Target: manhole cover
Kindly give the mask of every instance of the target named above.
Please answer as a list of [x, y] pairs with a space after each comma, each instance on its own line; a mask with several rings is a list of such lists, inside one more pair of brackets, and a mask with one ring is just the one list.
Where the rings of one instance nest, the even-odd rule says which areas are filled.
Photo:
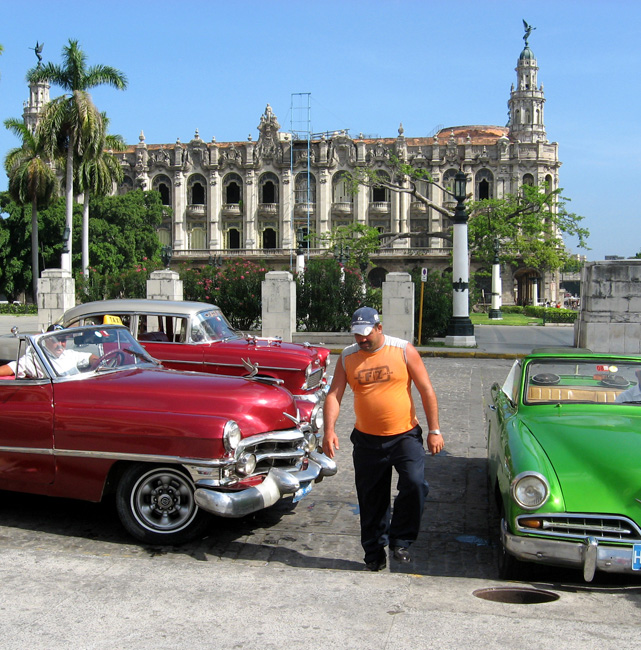
[[480, 589], [473, 592], [473, 595], [479, 598], [496, 602], [515, 604], [538, 604], [552, 602], [559, 599], [559, 595], [552, 592], [538, 589], [526, 588], [501, 587], [499, 588], [492, 588]]

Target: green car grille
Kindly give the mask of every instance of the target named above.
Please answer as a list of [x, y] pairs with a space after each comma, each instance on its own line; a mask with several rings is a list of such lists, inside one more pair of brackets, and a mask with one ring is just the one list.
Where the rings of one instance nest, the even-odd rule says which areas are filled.
[[[537, 514], [517, 517], [517, 531], [543, 536], [573, 538], [582, 538], [593, 537], [599, 541], [610, 542], [637, 542], [641, 540], [641, 529], [629, 518], [618, 516], [576, 514], [546, 515]], [[532, 526], [533, 521], [538, 522], [536, 526]]]

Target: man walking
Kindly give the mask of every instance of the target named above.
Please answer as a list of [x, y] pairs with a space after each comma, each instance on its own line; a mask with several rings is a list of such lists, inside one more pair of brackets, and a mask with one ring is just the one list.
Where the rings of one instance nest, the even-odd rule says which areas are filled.
[[[360, 512], [361, 538], [366, 569], [377, 572], [386, 566], [385, 546], [389, 545], [394, 559], [403, 563], [412, 561], [408, 548], [417, 538], [428, 486], [424, 476], [424, 454], [422, 430], [417, 419], [411, 392], [412, 381], [420, 394], [428, 425], [427, 448], [433, 454], [440, 453], [444, 443], [439, 428], [437, 399], [425, 366], [415, 347], [407, 341], [384, 335], [378, 312], [371, 307], [362, 307], [353, 314], [351, 329], [356, 342], [344, 349], [337, 365], [330, 390], [325, 401], [323, 451], [332, 459], [340, 445], [334, 429], [347, 383], [354, 393], [355, 426], [351, 435], [356, 487]], [[398, 472], [398, 492], [390, 521], [390, 500], [392, 468]]]

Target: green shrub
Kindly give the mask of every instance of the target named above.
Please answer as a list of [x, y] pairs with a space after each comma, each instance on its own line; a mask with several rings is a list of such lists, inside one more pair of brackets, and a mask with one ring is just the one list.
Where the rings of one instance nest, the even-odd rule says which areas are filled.
[[[425, 345], [434, 338], [445, 336], [452, 316], [453, 310], [452, 278], [450, 273], [442, 275], [436, 272], [429, 273], [425, 284], [421, 280], [421, 270], [417, 268], [412, 270], [411, 274], [415, 287], [415, 329], [418, 345]], [[421, 285], [424, 285], [423, 292], [423, 313], [421, 333], [421, 340], [418, 342]]]
[[7, 304], [0, 304], [0, 314], [21, 315], [33, 314], [37, 314], [38, 310], [37, 305], [33, 304], [14, 304], [11, 303]]
[[345, 267], [341, 273], [341, 265], [333, 258], [309, 260], [303, 274], [296, 275], [297, 291], [297, 329], [302, 331], [321, 332], [334, 332], [349, 331], [351, 324], [351, 315], [358, 308], [365, 305], [381, 310], [381, 291], [371, 288], [364, 288], [364, 281], [360, 271], [352, 267]]

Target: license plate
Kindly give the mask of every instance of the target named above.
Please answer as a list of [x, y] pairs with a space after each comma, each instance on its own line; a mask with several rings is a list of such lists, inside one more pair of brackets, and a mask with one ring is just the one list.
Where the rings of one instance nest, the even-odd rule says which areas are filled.
[[308, 482], [300, 487], [295, 493], [293, 499], [294, 503], [299, 501], [312, 490], [312, 483]]
[[633, 545], [632, 564], [632, 570], [637, 571], [641, 570], [641, 544], [638, 543]]

